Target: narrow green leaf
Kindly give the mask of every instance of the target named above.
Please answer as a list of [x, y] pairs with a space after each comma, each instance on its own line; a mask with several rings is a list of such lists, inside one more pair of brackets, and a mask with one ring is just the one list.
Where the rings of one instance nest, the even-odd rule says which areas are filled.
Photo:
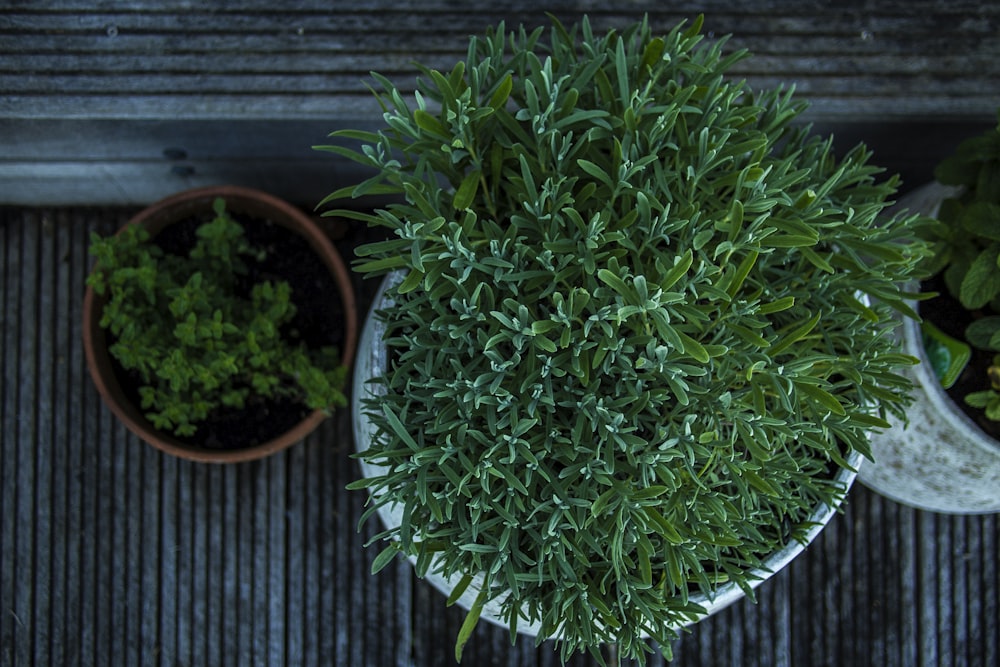
[[685, 353], [690, 355], [702, 363], [707, 363], [710, 359], [710, 355], [703, 345], [683, 332], [676, 331], [681, 340]]
[[455, 657], [457, 662], [461, 662], [462, 654], [464, 648], [472, 634], [479, 620], [486, 602], [487, 591], [487, 587], [484, 586], [467, 614], [458, 634], [455, 649]]
[[653, 485], [640, 490], [631, 496], [633, 500], [645, 500], [659, 497], [670, 491], [670, 487], [659, 485]]
[[794, 306], [795, 300], [794, 296], [786, 296], [769, 303], [763, 304], [759, 307], [758, 313], [766, 315], [771, 314], [787, 310]]
[[678, 545], [684, 542], [683, 538], [673, 525], [658, 511], [654, 508], [650, 506], [643, 506], [642, 510], [659, 528], [665, 539], [672, 544]]
[[761, 240], [761, 244], [768, 247], [777, 248], [790, 248], [809, 247], [817, 244], [817, 240], [815, 237], [799, 235], [785, 234], [777, 234], [768, 236]]
[[580, 158], [577, 161], [578, 166], [585, 172], [598, 180], [603, 184], [610, 188], [613, 188], [613, 184], [608, 174], [600, 167], [596, 164], [588, 160]]
[[675, 259], [674, 266], [667, 271], [660, 282], [659, 287], [664, 291], [668, 290], [682, 277], [686, 274], [693, 262], [693, 251], [689, 248], [679, 257]]
[[447, 597], [446, 606], [453, 606], [464, 593], [473, 579], [472, 575], [465, 574], [455, 586]]
[[751, 345], [760, 348], [766, 348], [770, 346], [770, 342], [753, 330], [743, 326], [730, 323], [727, 327], [736, 334], [740, 338]]
[[800, 326], [786, 334], [777, 342], [773, 344], [770, 350], [770, 357], [775, 357], [796, 342], [810, 333], [820, 321], [821, 315], [818, 311], [808, 320]]
[[630, 289], [626, 283], [615, 273], [607, 269], [600, 269], [597, 274], [598, 279], [607, 285], [619, 295], [626, 299], [627, 302], [631, 302], [635, 296], [634, 291]]
[[870, 415], [862, 413], [854, 413], [850, 415], [850, 420], [868, 427], [883, 429], [891, 428], [892, 424], [884, 419], [878, 417], [874, 415]]
[[640, 545], [636, 550], [638, 561], [640, 577], [642, 584], [648, 587], [652, 585], [652, 569], [649, 554], [646, 549]]
[[400, 553], [398, 544], [393, 542], [379, 553], [376, 557], [371, 567], [371, 574], [376, 574], [390, 564], [394, 559], [396, 555]]
[[760, 254], [755, 251], [750, 251], [743, 259], [738, 266], [732, 282], [727, 292], [731, 298], [735, 297], [743, 283], [755, 264]]
[[682, 33], [682, 37], [689, 39], [699, 35], [702, 29], [704, 21], [704, 14], [699, 14], [688, 28]]
[[544, 336], [539, 335], [532, 338], [532, 343], [545, 352], [552, 354], [558, 351], [557, 345], [552, 341]]
[[550, 320], [539, 320], [532, 323], [532, 332], [537, 335], [548, 333], [548, 332], [560, 327], [560, 323]]
[[645, 47], [641, 61], [641, 66], [643, 70], [650, 69], [661, 61], [665, 47], [665, 43], [663, 39], [658, 37], [650, 40]]
[[828, 273], [833, 274], [835, 273], [833, 266], [825, 259], [821, 256], [816, 251], [809, 247], [800, 247], [800, 251], [809, 262], [821, 270]]
[[465, 210], [469, 208], [474, 200], [482, 175], [480, 170], [473, 170], [466, 175], [456, 192], [453, 199], [453, 207], [457, 210]]
[[450, 135], [446, 126], [436, 117], [422, 109], [418, 109], [413, 112], [414, 121], [418, 127], [430, 133], [442, 138], [447, 139]]
[[754, 471], [749, 469], [743, 469], [742, 474], [749, 484], [766, 495], [777, 498], [781, 495], [774, 486], [764, 479]]
[[616, 77], [619, 88], [619, 100], [621, 104], [627, 111], [631, 110], [631, 105], [630, 80], [627, 63], [624, 40], [618, 40], [616, 47], [615, 58], [615, 63]]
[[600, 516], [603, 511], [608, 507], [612, 500], [617, 498], [620, 492], [617, 487], [612, 487], [602, 493], [592, 505], [590, 511], [593, 517]]
[[400, 284], [397, 289], [400, 294], [404, 294], [412, 291], [420, 286], [425, 274], [414, 267], [408, 272], [406, 277]]
[[406, 266], [406, 258], [402, 255], [398, 255], [385, 258], [363, 262], [356, 265], [355, 269], [361, 273], [368, 273], [377, 274], [386, 272]]
[[495, 110], [499, 110], [505, 106], [510, 96], [513, 85], [513, 80], [512, 76], [509, 72], [501, 81], [489, 102], [489, 106]]
[[388, 405], [382, 406], [382, 413], [393, 432], [409, 447], [414, 451], [418, 451], [420, 447], [398, 417]]
[[818, 386], [807, 382], [797, 381], [793, 381], [796, 389], [835, 414], [842, 416], [847, 415], [844, 407], [836, 397]]
[[381, 136], [377, 133], [353, 129], [343, 129], [331, 132], [328, 136], [332, 138], [345, 138], [360, 141], [365, 143], [376, 144], [381, 140]]

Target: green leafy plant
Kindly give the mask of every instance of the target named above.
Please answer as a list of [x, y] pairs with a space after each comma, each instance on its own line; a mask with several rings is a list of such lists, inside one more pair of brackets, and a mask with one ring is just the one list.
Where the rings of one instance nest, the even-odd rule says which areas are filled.
[[499, 599], [513, 639], [519, 623], [541, 622], [540, 638], [557, 637], [565, 658], [577, 649], [599, 654], [601, 643], [617, 642], [620, 656], [643, 659], [648, 634], [668, 656], [679, 625], [699, 615], [691, 596], [733, 581], [751, 595], [752, 571], [766, 555], [801, 536], [817, 503], [839, 503], [845, 489], [832, 478], [851, 452], [870, 453], [865, 434], [905, 407], [909, 384], [894, 371], [914, 360], [897, 352], [893, 309], [911, 313], [898, 286], [912, 276], [925, 246], [912, 237], [913, 216], [877, 220], [897, 180], [880, 181], [863, 145], [836, 159], [829, 141], [791, 124], [805, 107], [786, 89], [755, 92], [724, 74], [747, 54], [702, 40], [699, 21], [655, 37], [646, 22], [598, 36], [589, 24], [507, 33], [503, 24], [470, 42], [467, 58], [447, 73], [424, 68], [414, 104], [378, 74], [386, 127], [378, 132], [337, 130], [338, 144], [319, 147], [376, 169], [371, 179], [333, 192], [325, 202], [372, 194], [399, 196], [404, 200], [371, 212], [335, 211], [385, 229], [389, 238], [360, 248], [358, 270], [372, 277], [396, 271], [402, 279], [387, 292], [391, 305], [382, 310], [391, 365], [366, 408], [378, 434], [362, 456], [385, 472], [350, 485], [373, 494], [366, 520], [379, 506], [399, 503], [403, 524], [377, 536], [388, 543], [375, 562], [376, 571], [399, 552], [416, 558], [416, 571], [462, 576], [454, 599], [477, 573], [486, 580], [458, 639], [458, 656], [486, 600]]
[[[929, 227], [928, 238], [933, 244], [928, 272], [935, 275], [940, 273], [948, 291], [975, 319], [965, 330], [967, 342], [980, 350], [1000, 352], [1000, 288], [1000, 111], [996, 127], [978, 136], [964, 140], [951, 155], [935, 168], [935, 179], [943, 184], [960, 187], [958, 194], [942, 201], [937, 217], [939, 224]], [[986, 417], [1000, 422], [1000, 390], [996, 387], [992, 373], [988, 371], [983, 374], [990, 379], [990, 389], [971, 393], [964, 398], [970, 406], [985, 409]]]
[[293, 341], [282, 329], [296, 313], [288, 282], [264, 281], [242, 289], [239, 280], [248, 274], [248, 263], [264, 259], [265, 252], [251, 247], [245, 237], [243, 226], [226, 213], [224, 200], [214, 201], [214, 218], [197, 227], [197, 242], [186, 256], [164, 252], [141, 226], [130, 225], [113, 237], [92, 236], [90, 250], [98, 262], [88, 281], [96, 293], [107, 297], [100, 323], [114, 336], [108, 352], [125, 368], [138, 376], [141, 407], [154, 427], [181, 436], [192, 436], [202, 422], [220, 407], [244, 408], [250, 396], [290, 397], [315, 410], [347, 405], [342, 389], [346, 374], [333, 347], [312, 351]]

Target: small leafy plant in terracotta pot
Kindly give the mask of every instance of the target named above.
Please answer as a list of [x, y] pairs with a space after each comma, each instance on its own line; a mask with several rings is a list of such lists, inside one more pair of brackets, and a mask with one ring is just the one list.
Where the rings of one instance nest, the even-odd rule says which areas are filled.
[[271, 454], [306, 437], [333, 408], [347, 405], [342, 385], [355, 348], [356, 330], [353, 296], [348, 274], [333, 246], [315, 222], [289, 204], [264, 193], [243, 188], [221, 187], [188, 191], [162, 201], [141, 212], [113, 237], [92, 237], [91, 250], [97, 261], [88, 281], [84, 310], [84, 344], [90, 372], [106, 404], [134, 433], [165, 452], [198, 461], [223, 462], [250, 460]]
[[508, 626], [513, 641], [521, 633], [558, 640], [563, 657], [615, 643], [620, 657], [643, 660], [651, 637], [666, 654], [681, 628], [745, 594], [803, 550], [841, 504], [874, 429], [887, 427], [886, 415], [903, 413], [909, 385], [896, 371], [912, 362], [892, 339], [895, 309], [908, 310], [899, 284], [910, 278], [924, 249], [906, 215], [876, 222], [897, 182], [880, 178], [863, 145], [835, 158], [831, 142], [792, 124], [804, 107], [787, 89], [756, 91], [725, 74], [747, 54], [702, 40], [699, 20], [656, 36], [645, 21], [599, 35], [587, 23], [508, 33], [503, 24], [471, 42], [467, 57], [446, 73], [425, 69], [414, 104], [381, 76], [386, 127], [379, 132], [339, 131], [331, 149], [376, 171], [371, 179], [331, 194], [332, 199], [392, 193], [404, 201], [367, 213], [342, 212], [386, 231], [386, 239], [359, 249], [359, 271], [388, 279], [367, 323], [355, 378], [355, 430], [363, 476], [352, 488], [365, 489], [386, 527], [375, 571], [402, 554], [469, 612], [456, 644], [458, 655], [480, 617]]

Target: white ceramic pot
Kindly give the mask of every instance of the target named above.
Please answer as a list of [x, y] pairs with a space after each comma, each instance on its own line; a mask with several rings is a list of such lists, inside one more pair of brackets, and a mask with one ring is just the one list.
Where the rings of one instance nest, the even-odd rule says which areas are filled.
[[[908, 424], [895, 420], [891, 429], [870, 438], [875, 462], [864, 461], [859, 473], [859, 481], [880, 494], [907, 505], [921, 509], [951, 514], [974, 514], [1000, 511], [1000, 444], [981, 430], [945, 392], [931, 367], [924, 350], [919, 323], [905, 317], [900, 332], [905, 352], [921, 360], [919, 365], [905, 369], [902, 373], [914, 383], [914, 404], [907, 410]], [[954, 194], [954, 189], [932, 183], [921, 187], [901, 199], [897, 206], [934, 217], [943, 199]]]
[[[388, 303], [384, 296], [385, 287], [401, 280], [400, 275], [390, 275], [383, 282], [362, 330], [354, 373], [352, 408], [354, 441], [358, 452], [365, 451], [376, 435], [375, 428], [363, 410], [363, 400], [377, 396], [375, 390], [382, 388], [367, 382], [371, 378], [381, 376], [387, 368], [387, 349], [381, 342], [385, 329], [384, 323], [375, 315], [375, 311]], [[825, 504], [817, 508], [809, 520], [812, 524], [803, 543], [794, 541], [765, 559], [762, 568], [753, 573], [761, 578], [752, 582], [750, 587], [755, 588], [786, 566], [810, 544], [835, 514], [836, 509]], [[690, 599], [706, 609], [705, 617], [721, 610], [745, 596], [740, 588], [732, 583], [720, 587], [713, 598], [709, 599], [702, 594], [692, 595]], [[449, 579], [435, 573], [433, 564], [425, 578], [445, 595], [449, 595], [461, 577], [455, 576]], [[387, 528], [401, 525], [402, 505], [383, 506], [378, 509], [379, 517]], [[477, 577], [456, 603], [469, 610], [479, 593], [482, 579]], [[485, 606], [481, 618], [507, 628], [500, 615], [500, 600], [493, 600]], [[841, 469], [836, 478], [847, 490], [853, 482], [857, 473]], [[365, 478], [381, 475], [380, 467], [361, 460], [360, 465]], [[532, 637], [538, 634], [539, 624], [530, 625], [519, 623], [518, 632]], [[862, 459], [861, 454], [853, 453], [847, 460], [856, 470]]]

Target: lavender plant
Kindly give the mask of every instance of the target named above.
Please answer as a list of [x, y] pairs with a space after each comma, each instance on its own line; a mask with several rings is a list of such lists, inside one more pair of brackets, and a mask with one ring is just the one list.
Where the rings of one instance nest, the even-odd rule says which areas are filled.
[[486, 600], [501, 598], [513, 641], [519, 623], [540, 622], [539, 640], [557, 636], [563, 657], [616, 642], [621, 657], [644, 659], [649, 635], [668, 656], [679, 625], [699, 616], [692, 597], [733, 581], [751, 595], [752, 571], [766, 555], [801, 536], [817, 503], [839, 503], [846, 490], [832, 479], [851, 452], [869, 453], [866, 434], [906, 406], [908, 385], [895, 371], [914, 360], [899, 353], [892, 336], [893, 310], [911, 313], [898, 286], [912, 277], [925, 247], [911, 235], [912, 217], [878, 218], [898, 185], [895, 176], [881, 181], [863, 145], [836, 159], [830, 141], [793, 124], [805, 106], [786, 89], [755, 91], [726, 73], [747, 54], [702, 39], [700, 19], [656, 37], [647, 22], [597, 35], [588, 23], [508, 33], [503, 24], [470, 42], [467, 57], [447, 73], [424, 68], [413, 103], [377, 73], [386, 126], [378, 132], [340, 130], [326, 149], [375, 170], [372, 178], [331, 193], [325, 203], [373, 194], [397, 196], [400, 201], [372, 212], [334, 211], [386, 230], [387, 239], [360, 248], [357, 269], [370, 277], [398, 271], [402, 279], [387, 291], [392, 305], [375, 314], [386, 323], [390, 370], [373, 380], [381, 397], [365, 405], [378, 434], [361, 456], [385, 472], [350, 485], [373, 493], [365, 520], [381, 505], [397, 503], [403, 508], [403, 525], [383, 531], [376, 572], [399, 553], [415, 557], [417, 571], [463, 576], [454, 597], [479, 573], [486, 580], [457, 641], [458, 657]]

